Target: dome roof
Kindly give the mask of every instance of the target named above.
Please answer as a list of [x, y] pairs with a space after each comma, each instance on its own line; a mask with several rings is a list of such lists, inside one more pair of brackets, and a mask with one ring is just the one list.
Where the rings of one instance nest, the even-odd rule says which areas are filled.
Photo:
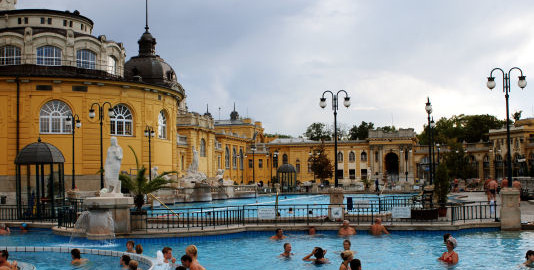
[[290, 164], [284, 164], [277, 169], [277, 173], [296, 173], [296, 170], [294, 166]]
[[64, 163], [65, 161], [64, 157], [59, 149], [52, 145], [48, 143], [41, 142], [40, 137], [37, 142], [28, 145], [23, 148], [18, 154], [15, 160], [15, 164], [31, 164], [54, 163]]
[[170, 65], [163, 60], [160, 56], [155, 54], [156, 39], [151, 35], [147, 27], [146, 30], [142, 35], [138, 42], [139, 46], [139, 55], [131, 58], [130, 60], [126, 62], [124, 67], [126, 79], [134, 80], [165, 87], [170, 88], [176, 91], [183, 91], [182, 86], [177, 82], [176, 74]]

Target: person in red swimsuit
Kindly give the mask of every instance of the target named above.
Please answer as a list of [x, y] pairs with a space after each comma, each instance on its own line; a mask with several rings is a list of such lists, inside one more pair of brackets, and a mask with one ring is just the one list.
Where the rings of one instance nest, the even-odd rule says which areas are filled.
[[454, 237], [449, 237], [449, 238], [446, 243], [447, 248], [447, 252], [444, 252], [440, 258], [437, 259], [445, 263], [453, 265], [458, 263], [459, 259], [458, 255], [454, 250], [457, 244], [456, 239], [452, 238]]

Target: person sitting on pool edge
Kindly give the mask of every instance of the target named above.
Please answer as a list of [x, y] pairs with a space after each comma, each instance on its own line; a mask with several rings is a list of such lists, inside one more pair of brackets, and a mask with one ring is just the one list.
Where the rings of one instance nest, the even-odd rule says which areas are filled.
[[386, 234], [390, 234], [389, 233], [385, 227], [385, 226], [382, 225], [382, 221], [381, 218], [376, 218], [375, 221], [375, 223], [371, 226], [370, 231], [372, 235], [381, 235], [382, 233]]
[[198, 250], [196, 246], [194, 245], [189, 245], [185, 250], [186, 254], [190, 256], [192, 259], [191, 265], [190, 266], [190, 270], [204, 270], [206, 269], [202, 266], [200, 264], [198, 261]]
[[525, 266], [529, 267], [533, 267], [534, 259], [534, 250], [528, 250], [526, 253], [525, 257], [526, 261], [522, 264]]
[[269, 238], [273, 240], [281, 240], [286, 238], [287, 237], [283, 234], [283, 230], [281, 228], [277, 228], [275, 232], [275, 233], [276, 234]]
[[283, 245], [284, 251], [284, 252], [280, 254], [281, 257], [285, 257], [288, 258], [293, 255], [295, 254], [293, 253], [291, 253], [292, 247], [290, 243], [286, 243]]
[[135, 246], [135, 242], [131, 240], [130, 240], [126, 242], [126, 246], [127, 248], [126, 252], [131, 253], [135, 253], [134, 246]]
[[354, 235], [356, 234], [356, 230], [352, 227], [351, 228], [348, 220], [344, 220], [342, 225], [338, 232], [339, 235], [342, 236], [347, 236]]
[[[319, 247], [315, 247], [312, 252], [303, 258], [304, 261], [310, 261], [315, 263], [316, 264], [324, 264], [329, 263], [329, 260], [325, 258], [324, 257], [327, 251]], [[312, 255], [313, 257], [314, 255], [315, 259], [311, 258]]]
[[126, 255], [122, 255], [120, 259], [120, 265], [122, 268], [123, 269], [127, 269], [129, 267], [129, 263], [131, 259], [130, 256]]
[[81, 253], [79, 249], [72, 249], [71, 252], [72, 261], [71, 262], [72, 265], [81, 265], [87, 263], [88, 260], [84, 258], [83, 260], [81, 257]]
[[16, 270], [18, 269], [16, 260], [11, 263], [8, 262], [8, 260], [9, 254], [7, 250], [2, 250], [0, 256], [0, 270]]
[[451, 237], [448, 238], [447, 243], [447, 251], [443, 253], [441, 257], [437, 259], [446, 263], [453, 265], [458, 263], [459, 259], [459, 258], [458, 254], [454, 251], [454, 249], [457, 245], [457, 243], [456, 239], [451, 236]]

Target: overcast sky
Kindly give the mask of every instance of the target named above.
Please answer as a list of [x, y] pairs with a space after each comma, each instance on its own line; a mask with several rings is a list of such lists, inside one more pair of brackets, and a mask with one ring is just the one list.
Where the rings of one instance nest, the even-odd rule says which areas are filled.
[[[327, 108], [321, 109], [317, 104], [323, 91], [345, 89], [353, 101], [349, 109], [340, 108], [337, 121], [349, 127], [362, 121], [373, 122], [377, 126], [392, 125], [421, 131], [426, 119], [425, 104], [427, 95], [432, 100], [434, 119], [461, 114], [492, 114], [502, 119], [506, 117], [501, 75], [497, 75], [497, 88], [490, 92], [486, 87], [486, 78], [493, 67], [507, 69], [517, 66], [522, 68], [528, 80], [534, 78], [534, 6], [531, 1], [457, 0], [438, 1], [410, 0], [397, 1], [311, 0], [149, 0], [149, 30], [157, 39], [156, 52], [172, 65], [186, 91], [190, 111], [205, 112], [207, 103], [214, 117], [228, 118], [234, 102], [240, 115], [262, 121], [267, 133], [301, 135], [312, 122], [334, 123], [329, 96]], [[76, 9], [95, 22], [93, 34], [124, 43], [128, 58], [137, 55], [137, 41], [143, 32], [145, 23], [145, 0], [18, 0], [17, 8], [43, 8], [72, 11]], [[510, 97], [510, 113], [523, 109], [523, 118], [534, 115], [534, 80], [523, 90], [517, 87], [517, 73], [512, 73], [512, 91]]]

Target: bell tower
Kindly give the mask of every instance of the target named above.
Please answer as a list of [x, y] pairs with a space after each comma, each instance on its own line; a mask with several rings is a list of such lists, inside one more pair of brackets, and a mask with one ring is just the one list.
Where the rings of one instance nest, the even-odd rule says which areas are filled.
[[0, 0], [0, 11], [9, 10], [14, 10], [17, 2], [17, 0]]

